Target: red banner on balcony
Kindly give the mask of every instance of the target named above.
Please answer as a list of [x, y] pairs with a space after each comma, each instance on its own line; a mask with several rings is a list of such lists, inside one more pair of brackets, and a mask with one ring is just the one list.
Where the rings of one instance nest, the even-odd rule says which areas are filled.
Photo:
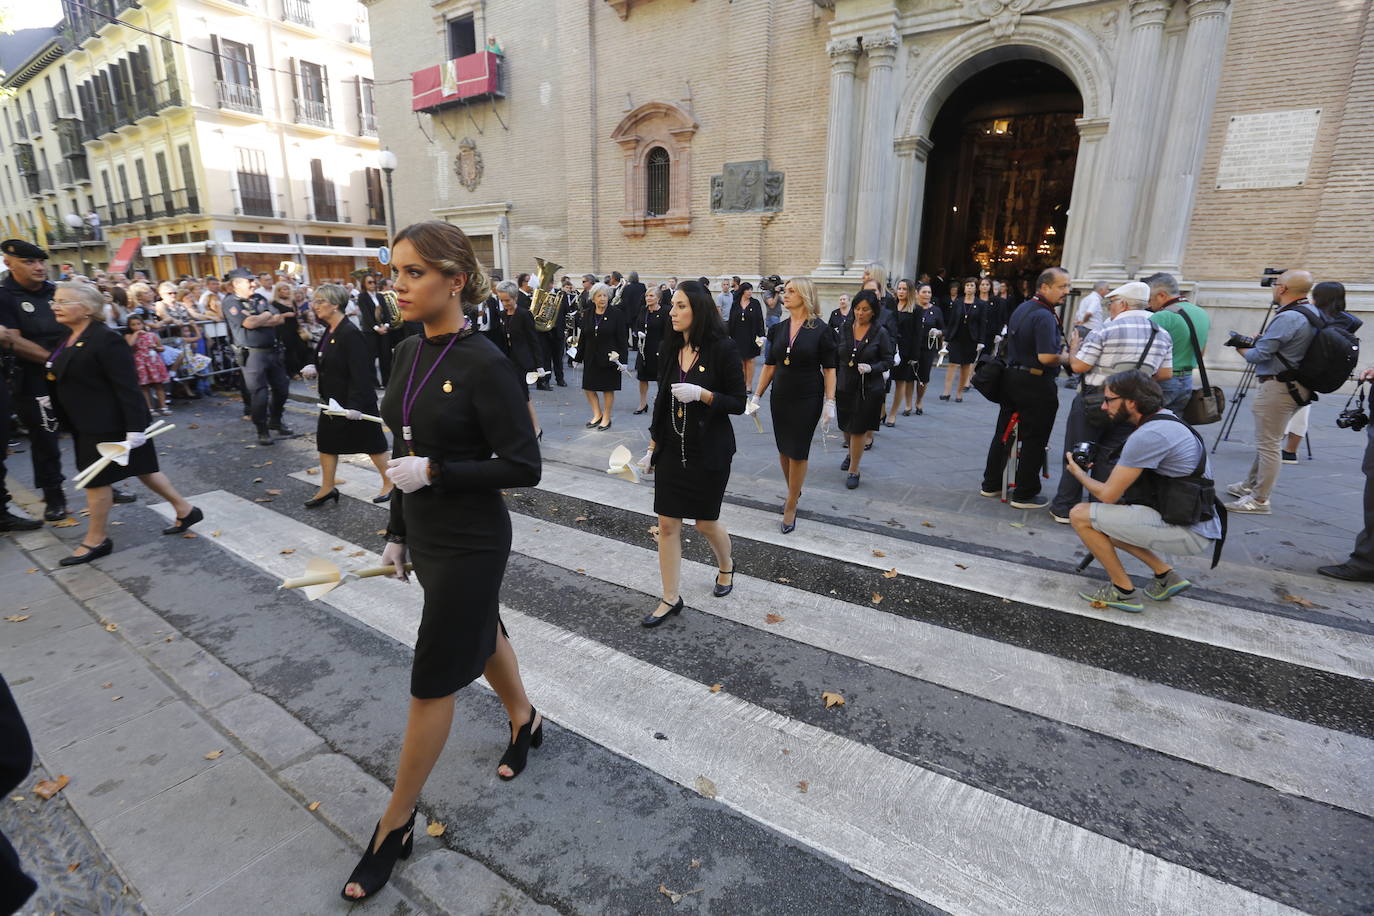
[[129, 268], [140, 247], [141, 239], [134, 237], [123, 239], [115, 256], [109, 263], [108, 271], [112, 273], [128, 273]]
[[475, 53], [412, 73], [412, 111], [428, 111], [471, 98], [500, 92], [499, 68], [500, 62], [499, 56], [486, 50]]

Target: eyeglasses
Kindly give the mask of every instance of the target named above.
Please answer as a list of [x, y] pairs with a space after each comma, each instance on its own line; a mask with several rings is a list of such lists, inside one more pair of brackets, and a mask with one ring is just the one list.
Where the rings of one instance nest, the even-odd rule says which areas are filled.
[[1109, 404], [1115, 401], [1123, 400], [1125, 398], [1122, 396], [1112, 396], [1108, 397], [1103, 397], [1103, 404]]

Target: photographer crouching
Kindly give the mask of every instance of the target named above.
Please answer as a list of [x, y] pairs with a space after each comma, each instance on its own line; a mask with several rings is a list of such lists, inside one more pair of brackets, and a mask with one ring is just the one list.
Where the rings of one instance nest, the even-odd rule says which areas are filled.
[[1109, 575], [1110, 581], [1094, 592], [1079, 594], [1085, 600], [1133, 613], [1144, 610], [1139, 593], [1117, 554], [1119, 548], [1148, 565], [1154, 577], [1141, 591], [1154, 601], [1165, 601], [1192, 585], [1155, 552], [1201, 556], [1210, 553], [1215, 568], [1225, 536], [1225, 511], [1215, 497], [1210, 464], [1201, 438], [1187, 423], [1163, 407], [1163, 394], [1157, 382], [1138, 370], [1127, 370], [1112, 375], [1105, 381], [1102, 408], [1116, 422], [1133, 427], [1107, 480], [1095, 480], [1084, 466], [1092, 459], [1075, 451], [1066, 453], [1068, 470], [1096, 501], [1076, 504], [1069, 513], [1073, 529]]

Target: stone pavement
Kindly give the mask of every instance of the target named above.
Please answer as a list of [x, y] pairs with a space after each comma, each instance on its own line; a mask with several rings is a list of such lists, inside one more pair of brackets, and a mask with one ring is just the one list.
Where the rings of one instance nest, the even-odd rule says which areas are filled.
[[[372, 830], [387, 789], [322, 739], [93, 566], [56, 567], [72, 546], [45, 529], [0, 539], [0, 585], [6, 619], [0, 622], [0, 665], [32, 733], [37, 759], [33, 777], [0, 804], [0, 823], [41, 886], [24, 913], [77, 912], [172, 914], [333, 912], [348, 906], [336, 895]], [[443, 847], [420, 830], [406, 880], [393, 881], [368, 907], [372, 913], [471, 912], [522, 914], [548, 912], [473, 860]], [[71, 781], [55, 799], [43, 803], [31, 794], [33, 783], [49, 774], [65, 774]], [[20, 505], [39, 510], [31, 494], [20, 494]]]

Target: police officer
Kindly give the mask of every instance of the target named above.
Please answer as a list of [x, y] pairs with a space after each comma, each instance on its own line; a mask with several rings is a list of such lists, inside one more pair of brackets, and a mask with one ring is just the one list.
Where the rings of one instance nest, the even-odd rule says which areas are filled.
[[[59, 521], [67, 517], [56, 417], [48, 397], [45, 364], [49, 354], [67, 334], [54, 318], [50, 303], [56, 287], [47, 278], [47, 251], [23, 239], [8, 239], [0, 244], [8, 274], [0, 284], [0, 326], [9, 379], [13, 394], [13, 409], [29, 432], [35, 486], [42, 490], [46, 506], [44, 520]], [[7, 516], [9, 496], [0, 478], [0, 512]], [[9, 442], [7, 428], [0, 450]], [[5, 458], [0, 454], [0, 470]]]
[[278, 343], [276, 329], [285, 319], [260, 292], [253, 289], [254, 275], [245, 268], [237, 268], [226, 274], [232, 291], [222, 302], [222, 310], [233, 341], [238, 351], [245, 385], [251, 396], [251, 418], [257, 430], [259, 445], [270, 445], [274, 443], [269, 431], [276, 431], [280, 437], [291, 437], [295, 433], [283, 423], [282, 416], [289, 389], [289, 382]]

